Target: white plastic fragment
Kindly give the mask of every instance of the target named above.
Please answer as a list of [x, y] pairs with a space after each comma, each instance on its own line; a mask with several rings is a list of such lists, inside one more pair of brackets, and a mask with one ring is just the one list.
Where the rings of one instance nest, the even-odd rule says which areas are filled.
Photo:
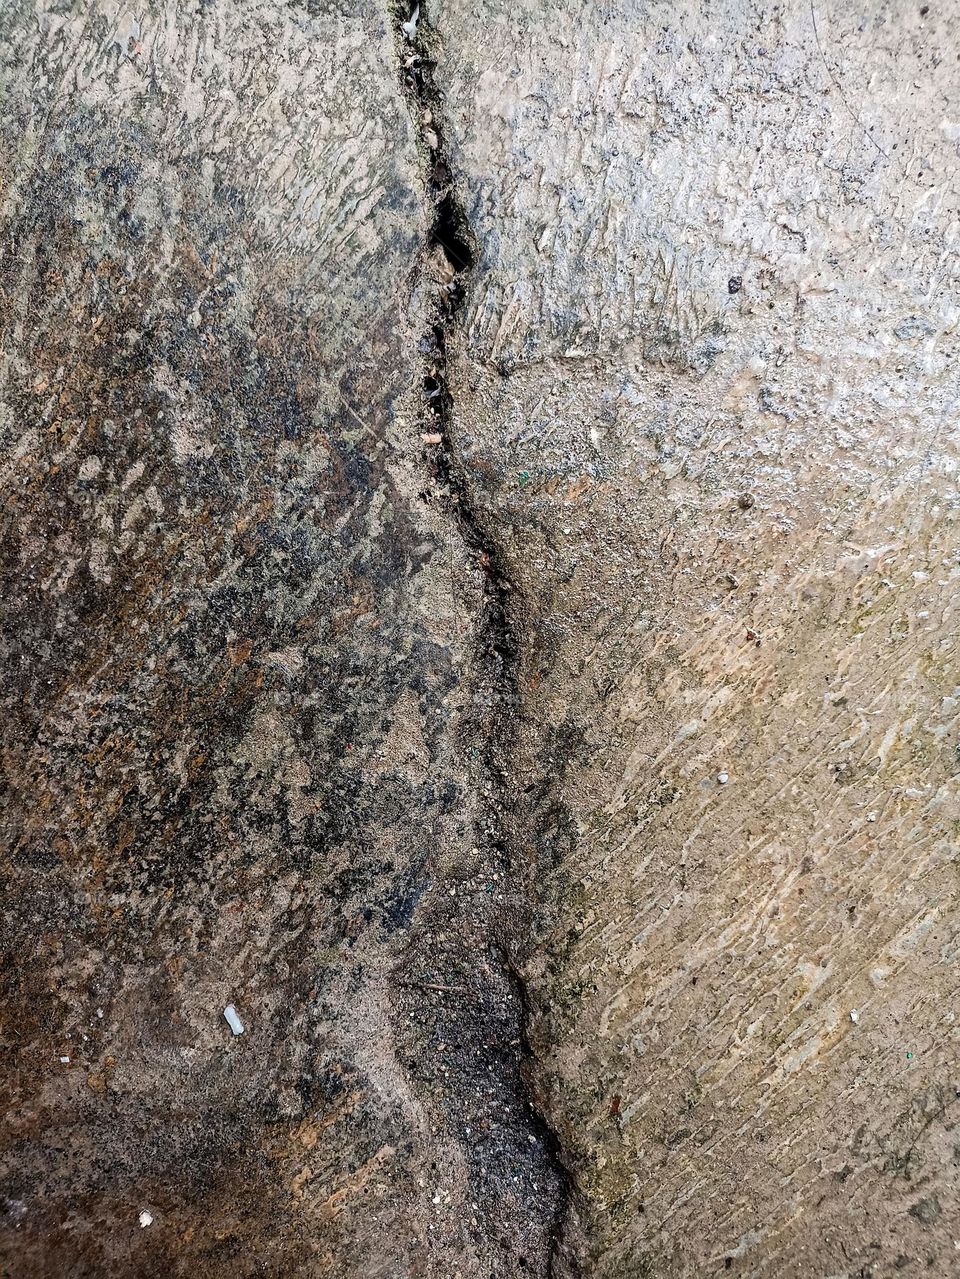
[[718, 775], [717, 780], [720, 785], [725, 785], [729, 779], [729, 774], [725, 771], [721, 771]]
[[70, 1057], [65, 1055], [61, 1055], [59, 1059], [61, 1064], [70, 1064]]
[[850, 1020], [855, 1024], [859, 1023], [861, 1014], [858, 1009], [855, 1008], [850, 1010]]
[[233, 1004], [228, 1004], [224, 1009], [223, 1014], [234, 1036], [240, 1035], [244, 1033], [244, 1026]]
[[146, 1210], [142, 1210], [139, 1214], [138, 1220], [141, 1228], [147, 1228], [153, 1223], [154, 1219], [151, 1213]]
[[401, 29], [405, 35], [409, 40], [413, 40], [416, 36], [418, 22], [420, 9], [419, 4], [415, 4], [409, 20], [401, 24]]

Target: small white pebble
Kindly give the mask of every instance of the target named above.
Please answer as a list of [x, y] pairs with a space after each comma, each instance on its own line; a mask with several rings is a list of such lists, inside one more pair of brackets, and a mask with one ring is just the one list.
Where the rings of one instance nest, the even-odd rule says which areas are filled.
[[729, 781], [729, 774], [725, 771], [721, 771], [718, 775], [717, 780], [719, 784], [724, 785]]
[[149, 1227], [153, 1222], [154, 1218], [150, 1212], [146, 1210], [142, 1210], [139, 1214], [138, 1218], [140, 1227], [143, 1228]]
[[233, 1004], [229, 1004], [224, 1008], [223, 1015], [235, 1037], [244, 1033], [244, 1026]]
[[103, 1009], [99, 1007], [96, 1011], [96, 1015], [98, 1019], [102, 1019], [104, 1015]]
[[858, 1009], [854, 1008], [850, 1012], [849, 1016], [851, 1021], [855, 1024], [859, 1023], [860, 1019], [860, 1013]]

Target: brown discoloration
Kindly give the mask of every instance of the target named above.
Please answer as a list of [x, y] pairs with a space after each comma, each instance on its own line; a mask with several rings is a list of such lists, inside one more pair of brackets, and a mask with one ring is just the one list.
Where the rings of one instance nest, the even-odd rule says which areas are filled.
[[[36, 3], [0, 13], [3, 72], [0, 457], [4, 813], [2, 1262], [17, 1277], [110, 1275], [496, 1276], [884, 1275], [954, 1268], [958, 793], [955, 191], [958, 88], [946, 13], [910, 6], [631, 4], [428, 2], [411, 37], [376, 3]], [[222, 1011], [231, 1002], [246, 1028], [233, 1038]]]
[[[22, 6], [0, 18], [9, 107], [3, 131], [4, 202], [3, 589], [9, 620], [3, 654], [6, 774], [4, 1033], [15, 1060], [5, 1071], [4, 1263], [16, 1275], [200, 1274], [501, 1274], [532, 1210], [510, 1181], [510, 1214], [489, 1194], [479, 1210], [455, 1103], [475, 1081], [461, 1073], [443, 1008], [423, 1032], [403, 1006], [427, 902], [458, 882], [475, 840], [462, 728], [471, 713], [478, 580], [436, 480], [424, 474], [418, 428], [424, 409], [415, 344], [427, 320], [413, 284], [427, 229], [420, 163], [398, 85], [392, 22], [378, 7], [225, 3], [208, 6]], [[510, 1151], [497, 1176], [523, 1171], [512, 1155], [527, 1144], [509, 1116], [491, 1112], [491, 1138]], [[447, 1096], [410, 1083], [425, 1060], [445, 1063]], [[418, 768], [390, 754], [394, 724], [396, 741], [420, 741]], [[234, 1040], [222, 1015], [234, 1002], [247, 1030]], [[488, 947], [488, 919], [472, 940]]]

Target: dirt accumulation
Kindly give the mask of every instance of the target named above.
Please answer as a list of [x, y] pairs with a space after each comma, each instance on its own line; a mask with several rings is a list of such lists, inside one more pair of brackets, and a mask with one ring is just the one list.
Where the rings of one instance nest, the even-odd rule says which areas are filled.
[[475, 249], [447, 160], [429, 17], [407, 38], [404, 13], [223, 5], [192, 10], [7, 13], [3, 38], [10, 81], [6, 118], [7, 470], [5, 591], [16, 625], [7, 632], [7, 893], [4, 1031], [8, 1053], [3, 1255], [9, 1274], [546, 1275], [558, 1224], [565, 1178], [526, 1075], [522, 975], [530, 933], [533, 862], [518, 837], [505, 788], [518, 734], [516, 602], [451, 448], [447, 345], [456, 341]]
[[0, 11], [2, 666], [4, 800], [0, 1257], [10, 1279], [175, 1275], [412, 1279], [879, 1278], [956, 1272], [959, 681], [958, 664], [957, 5], [701, 3], [269, 0], [25, 0]]
[[473, 499], [472, 488], [460, 465], [453, 434], [456, 408], [448, 374], [448, 346], [458, 340], [477, 249], [447, 152], [443, 96], [435, 82], [437, 34], [424, 4], [395, 12], [400, 80], [419, 139], [431, 216], [421, 267], [429, 325], [417, 346], [423, 360], [424, 434], [466, 552], [480, 571], [482, 584], [472, 656], [475, 711], [463, 729], [473, 761], [477, 797], [472, 830], [471, 866], [460, 871], [460, 885], [429, 909], [407, 964], [432, 979], [407, 982], [400, 1008], [416, 1029], [404, 1038], [406, 1068], [421, 1085], [434, 1084], [439, 1060], [446, 1114], [462, 1137], [470, 1185], [487, 1232], [492, 1226], [501, 1236], [497, 1252], [487, 1263], [493, 1273], [549, 1274], [561, 1218], [567, 1181], [556, 1141], [537, 1108], [524, 1068], [528, 1060], [522, 966], [526, 961], [535, 886], [516, 822], [509, 817], [522, 703], [518, 691], [523, 600], [505, 574], [494, 525]]

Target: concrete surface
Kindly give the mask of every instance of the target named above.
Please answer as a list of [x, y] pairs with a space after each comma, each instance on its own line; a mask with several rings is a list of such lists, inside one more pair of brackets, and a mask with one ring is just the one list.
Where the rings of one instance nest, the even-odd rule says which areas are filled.
[[948, 4], [568, 3], [431, 0], [421, 10], [273, 0], [16, 0], [0, 13], [3, 351], [4, 1054], [3, 1265], [10, 1276], [256, 1275], [641, 1279], [717, 1275], [847, 1279], [957, 1272], [958, 896], [957, 434], [958, 17]]
[[471, 219], [484, 248], [473, 284], [457, 385], [457, 440], [501, 537], [523, 598], [525, 714], [531, 738], [558, 744], [553, 784], [572, 832], [541, 895], [541, 940], [529, 970], [540, 1084], [576, 1184], [557, 1273], [605, 1276], [834, 1276], [957, 1273], [958, 708], [957, 625], [957, 6], [619, 5], [493, 8], [453, 0], [442, 7], [446, 80]]
[[[513, 1272], [526, 1247], [542, 1252], [556, 1175], [519, 1080], [520, 1007], [493, 917], [511, 911], [506, 880], [476, 838], [492, 723], [486, 678], [475, 677], [484, 573], [464, 541], [422, 388], [437, 293], [421, 132], [401, 82], [393, 17], [377, 5], [300, 7], [279, 3], [18, 5], [4, 10], [4, 770], [7, 781], [3, 1029], [6, 1051], [3, 1257], [10, 1275], [370, 1275]], [[222, 1013], [233, 1003], [246, 1031], [234, 1038]]]

